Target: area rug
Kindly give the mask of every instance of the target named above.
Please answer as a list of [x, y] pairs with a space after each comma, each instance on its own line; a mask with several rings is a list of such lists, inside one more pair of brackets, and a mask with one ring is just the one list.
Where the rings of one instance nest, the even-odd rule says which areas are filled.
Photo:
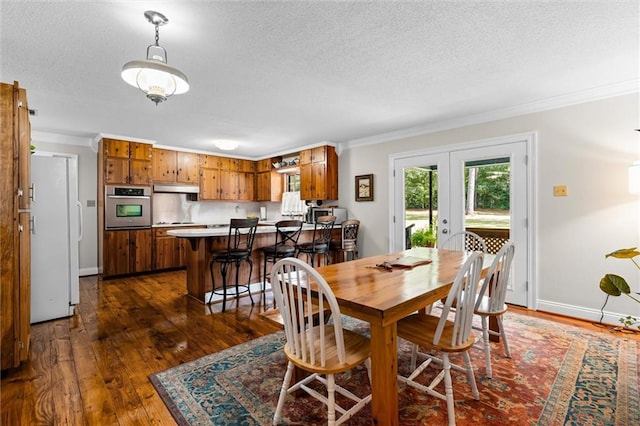
[[[505, 321], [512, 357], [505, 358], [502, 345], [492, 344], [493, 379], [486, 379], [483, 354], [481, 349], [471, 351], [480, 397], [479, 401], [474, 400], [464, 374], [453, 372], [456, 421], [458, 425], [640, 425], [639, 376], [640, 342], [606, 333], [598, 333], [545, 320], [508, 312]], [[270, 425], [286, 367], [283, 351], [284, 334], [277, 332], [150, 376], [152, 382], [179, 425]], [[400, 425], [432, 425], [447, 424], [446, 403], [412, 388], [399, 384]], [[297, 425], [326, 425], [326, 409], [314, 399], [303, 395], [287, 398], [282, 424]], [[370, 392], [365, 368], [361, 367], [337, 377], [337, 382], [360, 395]], [[407, 375], [410, 356], [410, 346], [401, 341], [399, 345], [399, 373]], [[369, 425], [372, 419], [369, 405], [346, 423], [350, 425]], [[367, 324], [351, 319], [348, 326], [360, 332], [367, 333]], [[423, 374], [425, 381], [437, 370], [429, 368]]]

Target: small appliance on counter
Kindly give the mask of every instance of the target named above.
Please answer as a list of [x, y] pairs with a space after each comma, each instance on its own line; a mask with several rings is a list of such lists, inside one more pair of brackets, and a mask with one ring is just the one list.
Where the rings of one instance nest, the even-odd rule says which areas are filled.
[[309, 207], [306, 217], [306, 223], [315, 223], [318, 217], [325, 216], [336, 216], [335, 224], [340, 224], [344, 221], [348, 219], [348, 214], [346, 208], [333, 207]]

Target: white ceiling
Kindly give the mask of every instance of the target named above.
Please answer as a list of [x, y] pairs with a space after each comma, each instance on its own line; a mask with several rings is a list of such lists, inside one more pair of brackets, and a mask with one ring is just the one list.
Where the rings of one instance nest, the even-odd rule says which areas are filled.
[[[151, 140], [162, 145], [219, 153], [211, 142], [216, 139], [233, 139], [241, 145], [232, 155], [255, 159], [322, 142], [355, 143], [374, 139], [383, 134], [408, 131], [502, 111], [521, 111], [522, 106], [574, 99], [582, 93], [613, 94], [638, 90], [640, 21], [638, 1], [470, 1], [417, 2], [235, 1], [90, 2], [4, 1], [0, 3], [1, 24], [0, 81], [11, 83], [15, 79], [28, 90], [29, 106], [39, 112], [31, 121], [35, 131], [94, 137], [99, 133]], [[170, 23], [160, 29], [160, 44], [167, 49], [168, 63], [186, 73], [192, 89], [157, 106], [119, 77], [123, 63], [146, 57], [146, 47], [154, 42], [154, 30], [142, 14], [151, 8], [168, 16]]]

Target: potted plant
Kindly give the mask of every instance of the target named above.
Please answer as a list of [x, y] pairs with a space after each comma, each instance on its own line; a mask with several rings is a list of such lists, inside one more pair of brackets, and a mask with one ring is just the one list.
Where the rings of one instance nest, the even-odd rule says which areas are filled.
[[[636, 302], [640, 303], [640, 298], [634, 297], [634, 295], [639, 295], [640, 293], [632, 293], [630, 287], [624, 278], [615, 274], [607, 274], [600, 280], [599, 287], [603, 292], [610, 296], [618, 296], [624, 294]], [[640, 268], [640, 264], [638, 264], [634, 258], [640, 255], [640, 253], [635, 246], [634, 248], [620, 249], [606, 255], [605, 258], [611, 257], [623, 259], [630, 259], [639, 270]], [[619, 319], [625, 328], [629, 328], [635, 325], [640, 331], [640, 319], [630, 315]]]
[[434, 230], [430, 227], [423, 227], [425, 228], [420, 228], [411, 234], [411, 241], [412, 247], [434, 247], [436, 240], [436, 235]]

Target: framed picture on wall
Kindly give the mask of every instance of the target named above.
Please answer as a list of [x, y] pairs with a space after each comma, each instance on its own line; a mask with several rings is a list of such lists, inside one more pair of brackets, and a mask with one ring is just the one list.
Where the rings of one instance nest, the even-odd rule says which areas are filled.
[[373, 174], [366, 175], [361, 175], [355, 176], [355, 201], [372, 201], [375, 199], [373, 197], [374, 191]]

